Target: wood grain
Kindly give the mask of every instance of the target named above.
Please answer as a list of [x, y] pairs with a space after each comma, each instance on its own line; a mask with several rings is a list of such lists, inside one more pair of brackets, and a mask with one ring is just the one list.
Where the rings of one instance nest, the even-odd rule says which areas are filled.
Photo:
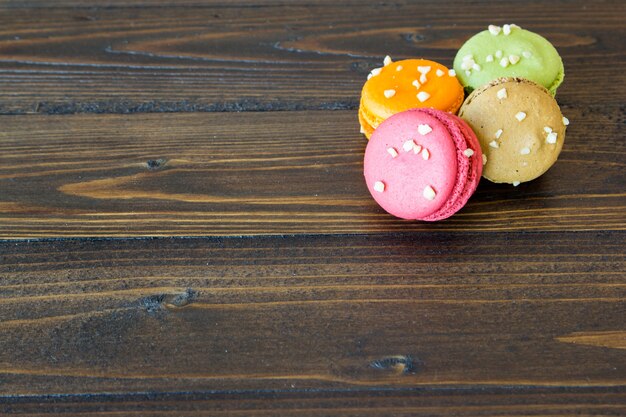
[[[49, 416], [515, 416], [626, 415], [626, 211], [624, 161], [626, 138], [625, 10], [621, 1], [490, 2], [283, 0], [108, 0], [96, 2], [84, 0], [0, 0], [0, 415]], [[399, 221], [382, 212], [369, 196], [361, 176], [365, 141], [359, 134], [355, 111], [366, 74], [388, 53], [397, 58], [425, 56], [450, 66], [457, 48], [471, 35], [491, 24], [509, 22], [537, 31], [554, 43], [565, 62], [566, 76], [557, 98], [570, 123], [563, 153], [555, 166], [540, 179], [516, 188], [483, 182], [469, 204], [451, 219], [435, 224]]]
[[370, 197], [362, 177], [362, 157], [366, 141], [359, 133], [354, 111], [139, 115], [4, 116], [0, 141], [0, 236], [6, 238], [81, 236], [165, 236], [360, 233], [399, 231], [512, 231], [623, 230], [626, 226], [624, 183], [624, 113], [580, 112], [571, 108], [566, 144], [558, 163], [541, 179], [516, 187], [492, 184], [484, 180], [466, 208], [449, 220], [435, 224], [402, 221], [385, 214]]
[[556, 339], [563, 342], [596, 346], [621, 349], [626, 349], [626, 332], [622, 331], [611, 331], [607, 332], [578, 332], [565, 336]]
[[[6, 396], [25, 395], [203, 391], [245, 396], [256, 390], [277, 390], [285, 396], [287, 391], [340, 393], [349, 387], [366, 396], [369, 389], [384, 396], [398, 388], [512, 389], [553, 389], [556, 402], [566, 387], [604, 390], [625, 387], [626, 351], [616, 346], [569, 343], [571, 335], [590, 333], [623, 335], [626, 300], [625, 232], [556, 233], [419, 233], [370, 236], [269, 237], [241, 238], [11, 242], [0, 243], [0, 393]], [[536, 243], [541, 241], [542, 253], [537, 253]]]
[[626, 395], [623, 388], [558, 388], [530, 387], [500, 388], [482, 387], [478, 389], [423, 388], [384, 390], [351, 389], [337, 390], [266, 390], [223, 393], [209, 392], [177, 393], [141, 393], [130, 395], [105, 394], [97, 395], [39, 396], [24, 396], [8, 399], [0, 398], [0, 412], [34, 416], [68, 416], [72, 415], [107, 416], [115, 415], [134, 416], [292, 416], [316, 417], [321, 416], [427, 416], [431, 417], [468, 416], [570, 416], [574, 415], [597, 416], [622, 416], [626, 412], [625, 399]]
[[179, 2], [165, 1], [131, 3], [118, 1], [104, 2], [98, 8], [91, 2], [0, 2], [0, 114], [93, 112], [103, 113], [268, 110], [356, 109], [363, 81], [371, 68], [378, 67], [386, 53], [398, 58], [425, 56], [450, 66], [457, 50], [466, 39], [489, 24], [511, 21], [542, 34], [554, 43], [563, 57], [566, 70], [566, 81], [559, 91], [559, 102], [569, 108], [596, 104], [620, 106], [626, 93], [626, 78], [620, 69], [626, 62], [622, 46], [626, 33], [621, 1], [589, 2], [579, 6], [566, 1], [527, 1], [522, 8], [515, 3], [482, 1], [459, 3], [432, 1], [359, 4], [353, 2], [320, 1], [302, 2], [240, 2], [226, 5], [222, 2]]

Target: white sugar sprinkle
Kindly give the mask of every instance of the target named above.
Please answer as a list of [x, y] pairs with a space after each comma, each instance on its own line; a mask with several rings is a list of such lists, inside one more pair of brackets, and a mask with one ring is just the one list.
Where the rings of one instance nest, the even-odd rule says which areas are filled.
[[483, 165], [486, 165], [487, 161], [487, 157], [486, 154], [482, 154], [482, 159]]
[[502, 54], [503, 54], [501, 50], [497, 50], [495, 53], [495, 57], [499, 59], [500, 58], [502, 58]]
[[399, 65], [396, 67], [396, 71], [400, 71], [404, 68], [400, 65]]
[[515, 187], [516, 187], [521, 184], [520, 183], [519, 181], [515, 181], [511, 184]]
[[385, 56], [385, 57], [383, 61], [384, 66], [386, 66], [393, 62], [392, 61], [391, 57], [389, 55]]
[[506, 57], [505, 57], [500, 60], [500, 65], [504, 68], [508, 67], [509, 63], [509, 59]]
[[468, 77], [469, 76], [471, 75], [471, 71], [470, 70], [466, 70], [465, 73]]
[[374, 185], [374, 190], [378, 192], [384, 192], [385, 188], [385, 184], [381, 181], [376, 181]]
[[563, 117], [562, 119], [563, 125], [568, 126], [569, 124], [570, 123], [568, 118], [564, 116]]
[[472, 65], [472, 69], [476, 71], [481, 71], [481, 66], [479, 64], [475, 63]]
[[530, 148], [526, 147], [525, 147], [521, 149], [520, 152], [521, 155], [527, 155], [531, 153]]
[[500, 129], [495, 132], [495, 138], [498, 139], [500, 138], [503, 132], [503, 131], [504, 130]]
[[523, 57], [528, 59], [532, 57], [532, 53], [529, 51], [523, 51], [522, 54]]
[[420, 82], [419, 84], [418, 80], [414, 80], [412, 83], [413, 86], [418, 89], [421, 87]]
[[413, 151], [415, 155], [416, 153], [416, 155], [420, 153], [422, 149], [422, 146], [420, 145], [415, 145]]
[[361, 134], [365, 134], [366, 133], [363, 127], [361, 125], [360, 128], [360, 132]]
[[419, 81], [423, 84], [427, 82], [426, 74], [421, 74]]
[[509, 35], [511, 32], [511, 26], [509, 24], [505, 24], [504, 26], [503, 24], [502, 30], [504, 35]]
[[437, 77], [440, 77], [444, 75], [446, 73], [440, 69], [437, 69], [436, 72]]
[[396, 158], [398, 155], [398, 153], [395, 148], [391, 147], [387, 149], [387, 151], [391, 156], [392, 158]]
[[509, 55], [509, 60], [512, 65], [514, 65], [518, 63], [520, 61], [520, 57], [517, 55]]
[[489, 146], [495, 149], [498, 149], [499, 147], [498, 143], [494, 140], [489, 143]]
[[420, 102], [423, 102], [429, 99], [430, 98], [430, 94], [422, 91], [417, 94], [417, 97]]
[[367, 80], [371, 79], [373, 75], [370, 73], [369, 73], [367, 77]]
[[463, 61], [461, 65], [461, 69], [466, 70], [472, 69], [471, 68], [473, 64], [473, 61]]
[[418, 127], [418, 132], [422, 135], [426, 135], [431, 132], [432, 132], [432, 128], [427, 124], [420, 124]]
[[412, 140], [408, 140], [404, 142], [403, 146], [403, 150], [406, 152], [410, 152], [414, 147], [416, 145], [414, 141]]
[[493, 62], [494, 58], [493, 55], [489, 54], [489, 56], [488, 54], [485, 60], [487, 62]]
[[546, 142], [549, 144], [555, 144], [557, 141], [557, 133], [555, 132], [551, 132], [547, 135], [546, 140]]
[[515, 116], [515, 117], [519, 122], [523, 121], [526, 117], [526, 114], [527, 113], [519, 111]]
[[396, 93], [396, 91], [394, 89], [384, 90], [384, 95], [386, 98], [390, 98], [394, 96]]
[[456, 75], [456, 74], [455, 70], [451, 69], [449, 70], [448, 71], [448, 75], [452, 77], [455, 77]]
[[474, 151], [472, 149], [468, 148], [463, 151], [465, 152], [463, 152], [466, 157], [470, 157], [474, 155]]
[[423, 191], [423, 195], [426, 199], [431, 201], [435, 199], [436, 194], [434, 190], [431, 186], [426, 186]]
[[469, 55], [465, 55], [463, 58], [463, 60], [466, 60], [473, 59], [473, 54], [467, 54]]
[[430, 156], [428, 149], [424, 148], [421, 153], [422, 157], [424, 160], [428, 160]]
[[500, 99], [504, 99], [508, 97], [507, 94], [507, 92], [505, 88], [503, 88], [497, 91], [497, 98]]
[[423, 73], [421, 74], [426, 74], [431, 70], [431, 66], [418, 66], [418, 72]]
[[379, 75], [382, 70], [382, 68], [374, 68], [376, 69], [372, 69], [370, 73], [372, 76], [376, 76]]
[[551, 128], [547, 126], [546, 125], [543, 129], [546, 133], [550, 133], [552, 132], [552, 128]]
[[496, 36], [500, 33], [501, 29], [499, 26], [491, 25], [489, 25], [488, 28], [489, 32], [493, 35]]

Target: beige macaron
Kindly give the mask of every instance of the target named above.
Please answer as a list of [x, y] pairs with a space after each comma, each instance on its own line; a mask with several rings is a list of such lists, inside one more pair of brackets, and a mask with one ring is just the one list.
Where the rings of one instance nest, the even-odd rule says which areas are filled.
[[477, 135], [483, 152], [483, 177], [495, 183], [509, 183], [514, 185], [535, 179], [545, 173], [556, 161], [561, 151], [564, 142], [566, 126], [569, 122], [564, 118], [556, 101], [545, 88], [533, 82], [518, 78], [501, 78], [475, 90], [469, 95], [459, 111], [459, 116], [467, 122]]

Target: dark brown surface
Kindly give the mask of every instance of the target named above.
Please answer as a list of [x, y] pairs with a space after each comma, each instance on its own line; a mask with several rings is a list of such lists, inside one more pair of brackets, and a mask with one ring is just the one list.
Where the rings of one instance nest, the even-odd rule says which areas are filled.
[[[225, 415], [381, 416], [626, 415], [626, 210], [624, 166], [625, 144], [624, 9], [621, 2], [387, 2], [361, 7], [355, 2], [102, 1], [0, 1], [0, 370], [0, 415], [81, 415], [202, 416]], [[355, 109], [364, 77], [388, 53], [395, 57], [424, 56], [450, 65], [458, 45], [488, 24], [512, 21], [542, 34], [555, 43], [564, 60], [567, 77], [556, 98], [571, 121], [561, 159], [543, 178], [515, 188], [483, 182], [465, 209], [447, 221], [433, 224], [395, 220], [382, 212], [370, 198], [362, 180], [361, 161], [365, 140], [359, 135]]]
[[[0, 207], [0, 234], [9, 237], [225, 235], [352, 233], [407, 231], [523, 231], [624, 230], [624, 160], [626, 145], [623, 135], [623, 116], [616, 110], [608, 114], [590, 113], [587, 117], [573, 108], [568, 114], [573, 121], [560, 160], [546, 176], [517, 188], [484, 182], [464, 210], [443, 223], [405, 222], [385, 214], [371, 198], [363, 181], [362, 162], [365, 140], [359, 134], [354, 111], [329, 111], [115, 115], [5, 116], [0, 144], [0, 185], [4, 192]], [[29, 129], [24, 129], [24, 118], [28, 119]]]
[[[559, 102], [566, 107], [622, 106], [626, 92], [623, 64], [624, 14], [622, 1], [605, 2], [535, 1], [468, 4], [442, 1], [369, 3], [358, 8], [357, 2], [317, 1], [258, 2], [269, 6], [258, 6], [249, 1], [240, 6], [224, 6], [225, 1], [192, 2], [185, 8], [172, 1], [131, 2], [127, 1], [101, 2], [123, 7], [89, 7], [90, 1], [38, 2], [15, 1], [0, 17], [1, 34], [0, 41], [0, 113], [14, 113], [131, 112], [245, 110], [355, 109], [365, 77], [371, 68], [378, 67], [386, 53], [396, 58], [424, 56], [450, 66], [457, 50], [466, 39], [492, 22], [504, 22], [508, 18], [545, 36], [554, 43], [564, 58], [567, 82], [559, 89]], [[27, 3], [58, 6], [32, 10]], [[83, 7], [60, 7], [78, 4]]]
[[[593, 407], [609, 412], [619, 406], [623, 391], [625, 337], [623, 326], [625, 299], [623, 241], [622, 232], [550, 233], [444, 233], [361, 236], [280, 237], [98, 241], [7, 242], [2, 245], [2, 339], [0, 347], [0, 388], [6, 393], [25, 395], [72, 394], [60, 398], [81, 410], [80, 398], [130, 410], [143, 392], [195, 394], [201, 408], [211, 409], [222, 402], [205, 398], [197, 392], [210, 393], [261, 405], [265, 396], [283, 398], [286, 409], [315, 407], [328, 400], [327, 406], [359, 415], [363, 400], [400, 412], [407, 401], [411, 407], [432, 405], [440, 415], [453, 403], [460, 407], [475, 393], [482, 413], [493, 399], [489, 394], [494, 390], [500, 397], [492, 406], [519, 412], [519, 397], [559, 403], [556, 410], [582, 406], [565, 400], [573, 391], [589, 397], [594, 392], [609, 395]], [[28, 406], [29, 401], [14, 399], [10, 407]], [[556, 395], [554, 399], [540, 400], [537, 392]], [[536, 253], [538, 240], [546, 253]], [[92, 392], [110, 395], [91, 398]], [[427, 396], [423, 403], [412, 395]], [[149, 407], [166, 407], [159, 402]]]

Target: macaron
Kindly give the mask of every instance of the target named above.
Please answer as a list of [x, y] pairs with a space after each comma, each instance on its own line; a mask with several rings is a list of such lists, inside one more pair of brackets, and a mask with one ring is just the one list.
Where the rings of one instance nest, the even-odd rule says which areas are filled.
[[454, 68], [460, 81], [468, 93], [481, 86], [497, 78], [510, 77], [516, 77], [528, 79], [546, 88], [554, 96], [558, 87], [562, 83], [564, 76], [564, 66], [561, 58], [552, 44], [542, 36], [510, 23], [501, 27], [492, 25], [486, 30], [471, 37], [459, 50], [454, 61]]
[[557, 102], [545, 88], [528, 80], [516, 78], [504, 78], [496, 80], [472, 92], [468, 97], [459, 111], [459, 116], [474, 130], [486, 159], [486, 163], [483, 169], [483, 176], [492, 182], [501, 183], [509, 183], [514, 185], [535, 179], [544, 173], [556, 162], [564, 143], [566, 127], [570, 122], [563, 116]]
[[383, 121], [373, 133], [365, 151], [364, 162], [364, 175], [367, 186], [372, 196], [383, 209], [396, 217], [428, 221], [442, 220], [451, 216], [464, 206], [476, 189], [482, 172], [482, 153], [477, 138], [467, 124], [455, 115], [437, 109], [411, 109], [394, 115]]
[[452, 113], [456, 113], [464, 98], [464, 91], [454, 72], [443, 65], [433, 61], [422, 59], [410, 59], [394, 62], [387, 56], [384, 61], [384, 66], [371, 71], [366, 82], [363, 87], [358, 115], [362, 133], [369, 139], [373, 132], [385, 119], [395, 114], [413, 108], [433, 108]]

